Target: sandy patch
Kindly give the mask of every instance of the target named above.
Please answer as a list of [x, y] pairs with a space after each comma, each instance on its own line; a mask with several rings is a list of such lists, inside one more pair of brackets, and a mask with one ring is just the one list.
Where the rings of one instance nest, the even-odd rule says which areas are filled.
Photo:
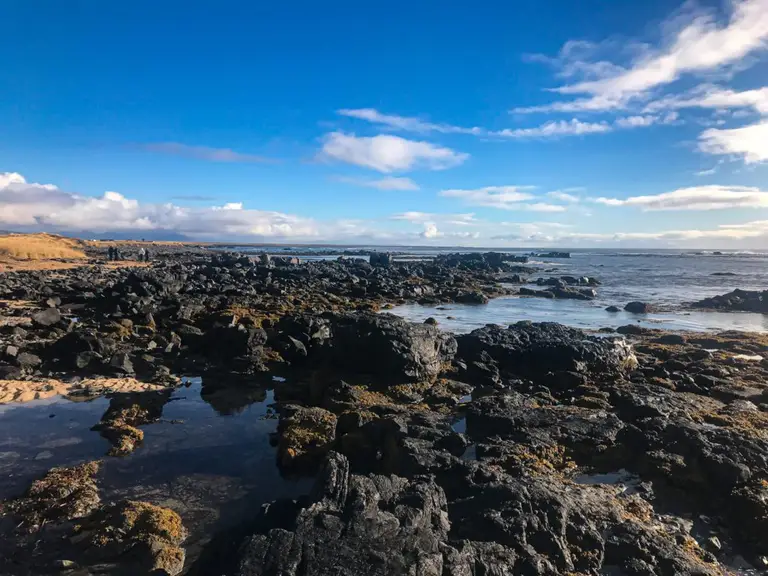
[[21, 380], [0, 380], [0, 404], [29, 402], [34, 400], [43, 399], [59, 395], [97, 396], [115, 392], [130, 392], [153, 391], [165, 389], [164, 386], [142, 382], [132, 378], [95, 378], [72, 382], [66, 382], [59, 380], [49, 379], [29, 381]]

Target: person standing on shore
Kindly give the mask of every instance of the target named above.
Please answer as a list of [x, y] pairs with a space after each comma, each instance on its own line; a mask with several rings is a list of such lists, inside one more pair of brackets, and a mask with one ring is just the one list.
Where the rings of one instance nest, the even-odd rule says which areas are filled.
[[142, 246], [139, 251], [139, 262], [144, 262], [146, 253], [145, 249]]
[[108, 259], [109, 261], [113, 261], [114, 259], [114, 248], [110, 246], [108, 249]]

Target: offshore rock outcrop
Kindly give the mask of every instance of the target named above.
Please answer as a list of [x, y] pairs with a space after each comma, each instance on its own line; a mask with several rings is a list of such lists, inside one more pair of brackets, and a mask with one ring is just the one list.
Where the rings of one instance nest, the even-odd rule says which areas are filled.
[[768, 290], [764, 291], [749, 291], [737, 289], [729, 293], [704, 299], [693, 303], [691, 307], [698, 308], [706, 308], [727, 311], [738, 311], [768, 314]]

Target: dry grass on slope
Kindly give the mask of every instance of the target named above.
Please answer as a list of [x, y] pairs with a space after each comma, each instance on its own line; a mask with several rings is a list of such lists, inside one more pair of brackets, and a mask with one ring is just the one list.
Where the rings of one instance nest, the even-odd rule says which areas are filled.
[[85, 259], [86, 257], [79, 240], [48, 234], [12, 234], [0, 236], [0, 260], [37, 260], [60, 259]]

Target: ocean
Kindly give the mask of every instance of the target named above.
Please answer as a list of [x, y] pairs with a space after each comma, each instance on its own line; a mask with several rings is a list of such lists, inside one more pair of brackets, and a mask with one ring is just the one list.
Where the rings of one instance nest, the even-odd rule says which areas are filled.
[[[396, 307], [390, 311], [413, 321], [422, 321], [430, 316], [437, 319], [442, 328], [457, 332], [465, 332], [489, 323], [508, 324], [521, 320], [552, 321], [586, 329], [597, 329], [635, 323], [645, 326], [677, 330], [715, 331], [722, 330], [768, 331], [768, 315], [745, 313], [726, 313], [692, 310], [687, 307], [688, 303], [741, 288], [747, 290], [768, 290], [768, 252], [665, 250], [593, 250], [572, 250], [570, 259], [531, 258], [527, 266], [537, 269], [530, 278], [568, 275], [596, 277], [602, 284], [597, 288], [598, 298], [590, 302], [580, 301], [509, 297], [495, 299], [485, 305], [463, 305], [455, 304], [432, 306], [413, 304]], [[441, 253], [491, 251], [462, 248], [400, 247], [377, 247], [356, 246], [341, 248], [266, 248], [271, 255], [297, 254], [304, 259], [331, 259], [349, 253], [371, 250], [395, 252], [402, 259], [431, 257]], [[630, 301], [642, 301], [654, 306], [658, 312], [645, 315], [606, 312], [605, 308], [611, 304], [621, 308]], [[532, 253], [531, 249], [521, 250], [495, 250], [519, 255]], [[241, 251], [264, 252], [265, 248], [239, 247]], [[533, 252], [549, 252], [544, 249]]]

